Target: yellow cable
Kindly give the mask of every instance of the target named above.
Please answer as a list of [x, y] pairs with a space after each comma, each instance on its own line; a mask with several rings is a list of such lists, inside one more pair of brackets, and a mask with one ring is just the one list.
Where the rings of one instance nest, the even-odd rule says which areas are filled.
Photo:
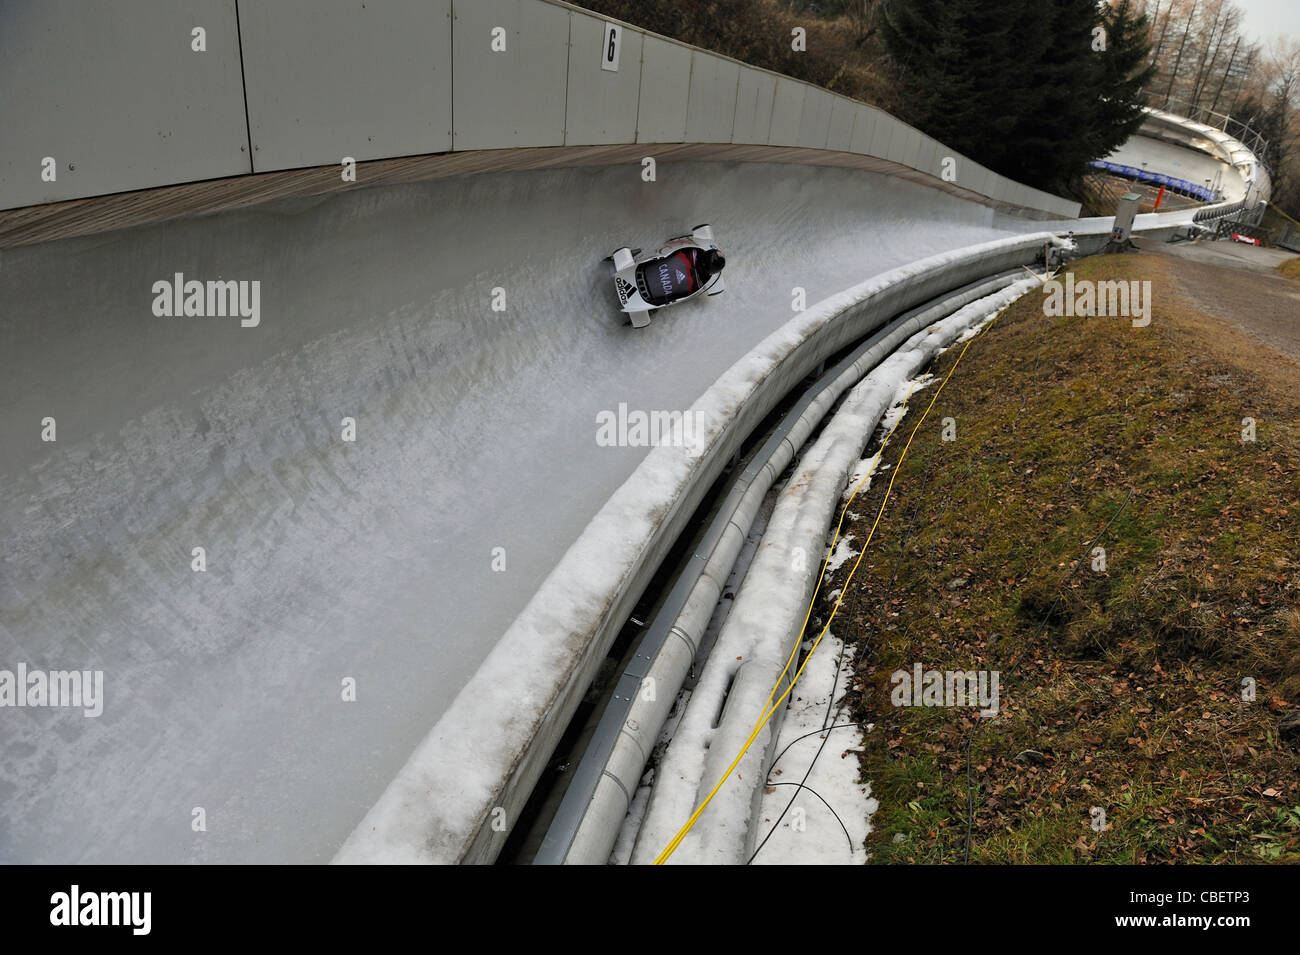
[[[806, 629], [829, 563], [838, 543], [844, 519], [848, 512], [848, 508], [853, 502], [863, 483], [870, 475], [864, 474], [842, 509], [834, 534], [822, 563], [817, 582], [802, 624], [798, 633], [802, 634]], [[776, 691], [796, 657], [800, 642], [796, 642], [765, 704], [764, 709], [772, 705]], [[882, 441], [880, 453], [884, 450], [904, 415], [900, 412], [899, 416]], [[905, 411], [915, 385], [913, 381], [901, 407]]]
[[[967, 341], [909, 436], [908, 440], [894, 467], [877, 515], [827, 620], [789, 685], [773, 704], [773, 697], [803, 641], [796, 641], [789, 657], [770, 694], [762, 716], [738, 753], [719, 780], [683, 826], [654, 861], [653, 865], [662, 865], [669, 858], [692, 828], [776, 711], [785, 701], [826, 634], [838, 611], [842, 600], [877, 529], [897, 476], [915, 435], [923, 423], [971, 344], [991, 328], [1000, 316], [1000, 311], [977, 335]], [[819, 588], [845, 516], [862, 485], [869, 475], [865, 474], [842, 509], [840, 519], [817, 583]], [[882, 451], [902, 419], [902, 413], [882, 443]], [[817, 594], [816, 589], [803, 622], [806, 629]], [[915, 385], [914, 381], [901, 407], [905, 410]]]

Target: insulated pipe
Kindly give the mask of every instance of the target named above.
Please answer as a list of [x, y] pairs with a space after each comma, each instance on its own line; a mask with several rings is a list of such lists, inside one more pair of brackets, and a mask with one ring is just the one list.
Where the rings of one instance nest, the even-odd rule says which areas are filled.
[[[907, 338], [935, 320], [1011, 284], [1017, 274], [1010, 272], [972, 284], [938, 302], [911, 310], [876, 333], [822, 377], [785, 416], [736, 481], [693, 556], [657, 614], [620, 681], [539, 852], [534, 864], [604, 864], [608, 859], [652, 749], [697, 655], [699, 640], [712, 615], [724, 585], [766, 494], [840, 396]], [[606, 757], [596, 741], [615, 737]], [[684, 601], [673, 599], [684, 589], [689, 589]], [[738, 682], [746, 678], [743, 665], [735, 677]]]
[[[870, 378], [856, 386], [799, 465], [792, 484], [783, 491], [749, 574], [759, 579], [746, 579], [685, 710], [677, 737], [668, 748], [631, 856], [635, 864], [655, 861], [684, 820], [685, 806], [697, 804], [722, 776], [732, 754], [747, 754], [730, 781], [709, 813], [680, 846], [677, 861], [743, 864], [754, 849], [754, 806], [764, 785], [780, 729], [778, 719], [771, 720], [749, 747], [744, 741], [769, 689], [783, 671], [782, 661], [802, 637], [803, 611], [813, 594], [818, 565], [807, 566], [798, 581], [772, 595], [766, 590], [775, 575], [788, 579], [790, 547], [797, 546], [812, 554], [825, 545], [826, 528], [851, 469], [878, 422], [896, 398], [895, 385]], [[874, 346], [878, 357], [904, 378], [915, 376], [935, 353], [985, 316], [1011, 302], [1036, 282], [1022, 276], [1002, 291], [995, 292], [940, 322], [926, 318], [903, 323]], [[743, 655], [745, 666], [739, 672], [733, 661]], [[720, 719], [713, 716], [720, 707], [725, 711]]]

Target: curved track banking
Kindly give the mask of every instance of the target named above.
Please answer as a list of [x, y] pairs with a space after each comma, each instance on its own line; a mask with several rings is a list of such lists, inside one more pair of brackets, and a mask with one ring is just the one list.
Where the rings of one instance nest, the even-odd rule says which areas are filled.
[[[14, 862], [316, 862], [329, 860], [601, 504], [629, 475], [647, 450], [596, 445], [597, 411], [684, 409], [744, 352], [791, 317], [791, 287], [803, 286], [810, 304], [871, 276], [927, 255], [1042, 226], [899, 179], [854, 170], [757, 163], [661, 163], [657, 183], [641, 182], [639, 165], [502, 174], [375, 189], [0, 251], [0, 478], [6, 490], [0, 510], [0, 647], [34, 669], [102, 668], [107, 702], [100, 718], [50, 708], [12, 711], [0, 739], [0, 860]], [[647, 246], [709, 220], [729, 258], [727, 295], [665, 312], [642, 332], [620, 326], [602, 255], [624, 243]], [[261, 280], [261, 325], [242, 329], [238, 318], [155, 318], [151, 285], [173, 278]], [[58, 443], [39, 440], [44, 417], [57, 419]], [[207, 573], [190, 570], [194, 546], [207, 549]], [[344, 416], [356, 418], [356, 443], [339, 440]], [[340, 701], [341, 680], [356, 679], [357, 702]], [[192, 808], [206, 810], [207, 832], [190, 831]], [[492, 288], [505, 289], [506, 311], [491, 311]], [[505, 548], [506, 571], [493, 572], [493, 547]]]
[[1106, 158], [1110, 161], [1137, 167], [1143, 167], [1198, 184], [1208, 181], [1221, 184], [1225, 202], [1234, 202], [1244, 198], [1246, 191], [1245, 185], [1230, 164], [1205, 153], [1146, 136], [1135, 136]]

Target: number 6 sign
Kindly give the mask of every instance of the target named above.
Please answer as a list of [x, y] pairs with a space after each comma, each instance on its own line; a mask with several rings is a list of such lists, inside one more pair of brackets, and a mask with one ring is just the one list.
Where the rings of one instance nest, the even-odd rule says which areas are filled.
[[602, 47], [602, 59], [601, 66], [603, 70], [612, 71], [618, 71], [622, 26], [606, 22]]

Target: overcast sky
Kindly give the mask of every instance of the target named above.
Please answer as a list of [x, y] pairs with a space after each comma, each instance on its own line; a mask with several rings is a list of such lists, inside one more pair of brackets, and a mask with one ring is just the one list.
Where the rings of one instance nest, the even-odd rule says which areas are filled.
[[1234, 0], [1244, 12], [1245, 18], [1243, 32], [1250, 38], [1265, 45], [1273, 38], [1279, 35], [1286, 35], [1292, 40], [1300, 40], [1300, 0]]

